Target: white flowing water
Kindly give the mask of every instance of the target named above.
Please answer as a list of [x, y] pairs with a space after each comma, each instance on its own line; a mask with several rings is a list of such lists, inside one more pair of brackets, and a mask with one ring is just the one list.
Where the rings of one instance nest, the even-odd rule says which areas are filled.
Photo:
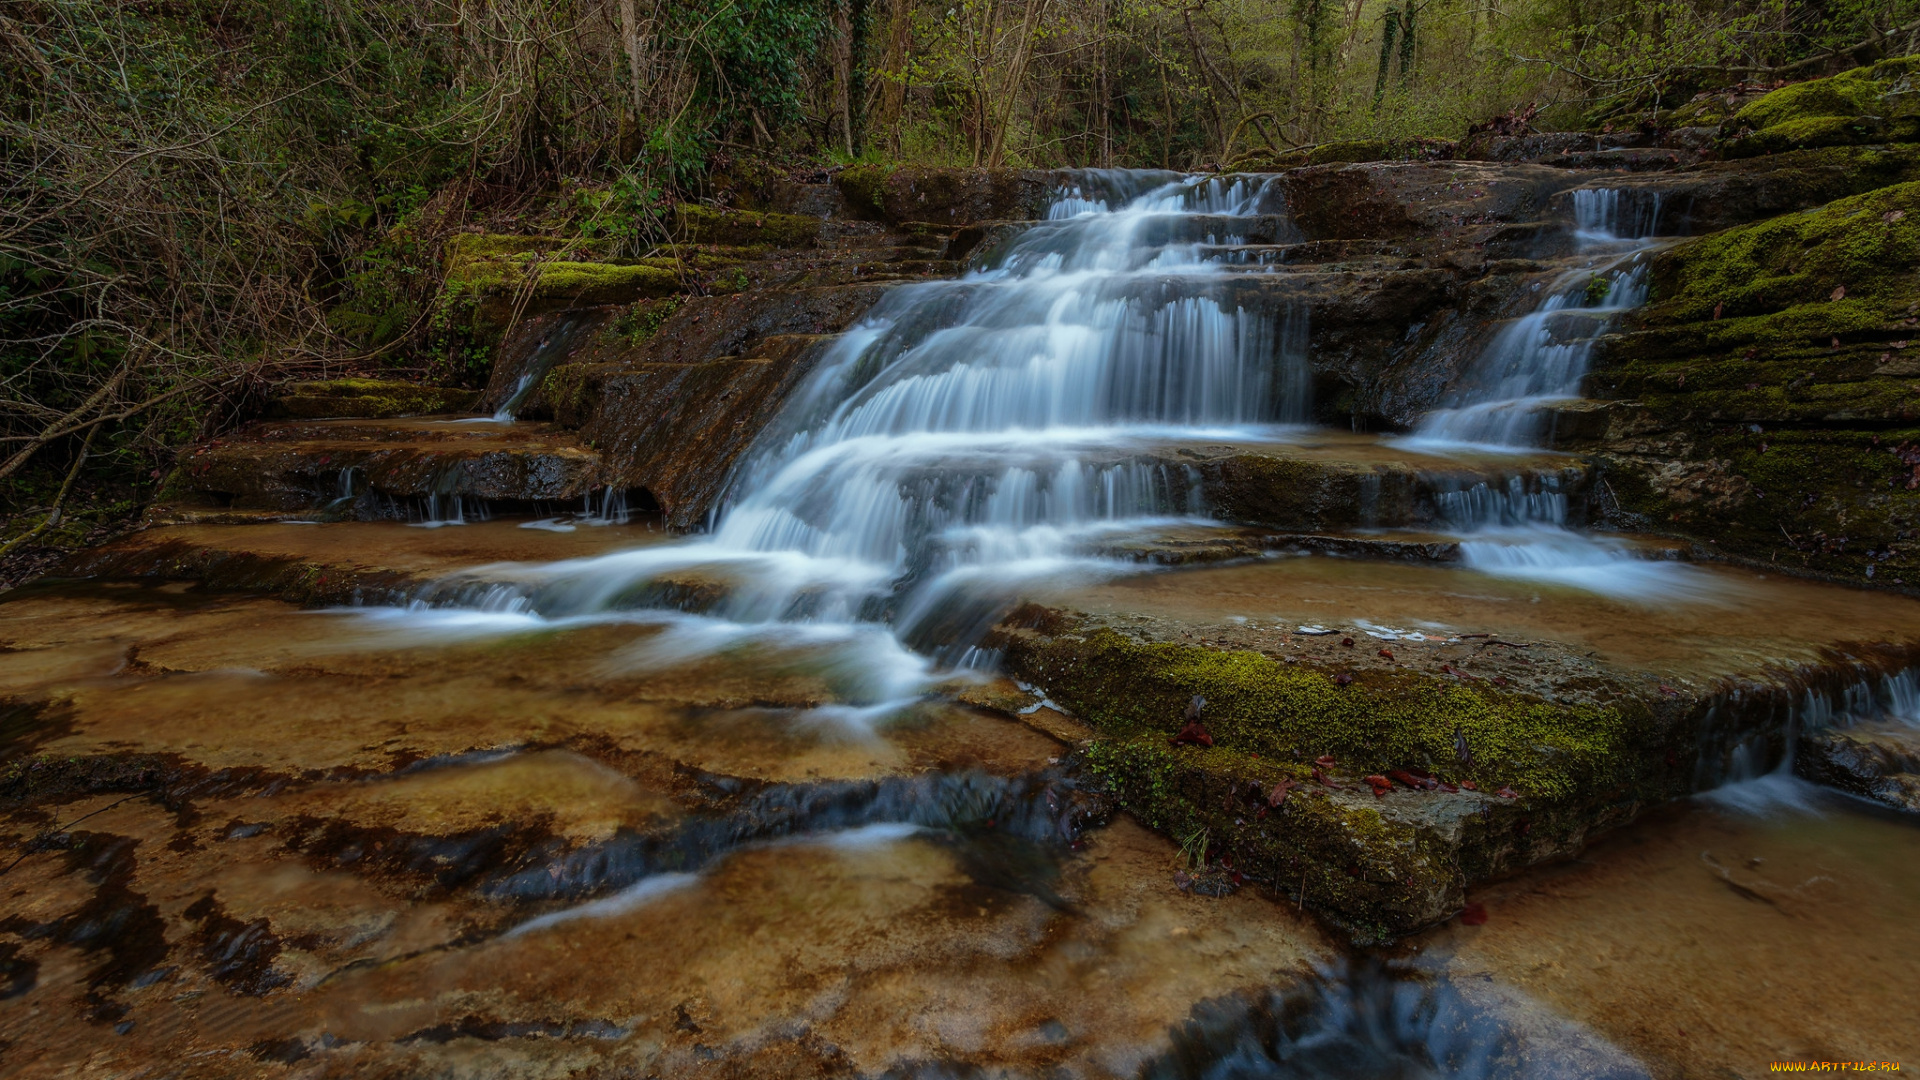
[[[1554, 405], [1579, 398], [1597, 341], [1621, 314], [1643, 304], [1647, 294], [1647, 255], [1660, 241], [1651, 236], [1659, 220], [1658, 200], [1633, 200], [1615, 188], [1573, 191], [1574, 239], [1584, 264], [1535, 287], [1545, 294], [1533, 311], [1501, 328], [1442, 408], [1427, 415], [1407, 442], [1434, 451], [1535, 448], [1548, 440]], [[1460, 547], [1465, 565], [1499, 576], [1568, 586], [1625, 597], [1701, 598], [1709, 592], [1705, 580], [1681, 565], [1646, 560], [1627, 542], [1568, 529], [1567, 499], [1554, 490], [1522, 490], [1517, 483], [1511, 491], [1491, 492], [1483, 486], [1441, 506], [1444, 518], [1467, 534]]]
[[1546, 294], [1532, 312], [1505, 326], [1471, 367], [1445, 406], [1428, 415], [1417, 428], [1414, 438], [1426, 443], [1517, 447], [1538, 446], [1546, 436], [1551, 404], [1579, 397], [1595, 343], [1619, 314], [1639, 306], [1646, 300], [1646, 252], [1659, 242], [1649, 235], [1658, 218], [1658, 203], [1650, 201], [1648, 213], [1622, 213], [1622, 192], [1612, 189], [1581, 189], [1573, 192], [1576, 246], [1588, 263], [1535, 288]]
[[1770, 754], [1771, 739], [1763, 732], [1734, 743], [1721, 756], [1703, 752], [1696, 781], [1701, 800], [1759, 818], [1784, 813], [1818, 813], [1835, 802], [1831, 792], [1796, 776], [1793, 767], [1799, 733], [1827, 728], [1920, 726], [1920, 669], [1909, 668], [1892, 674], [1859, 680], [1832, 696], [1809, 690], [1787, 721], [1782, 754]]
[[[1228, 299], [1228, 249], [1243, 242], [1240, 223], [1258, 221], [1269, 235], [1289, 228], [1278, 188], [1258, 179], [1224, 181], [1157, 174], [1090, 172], [1057, 199], [1049, 215], [961, 279], [896, 288], [835, 344], [739, 468], [708, 535], [686, 542], [547, 566], [501, 568], [437, 586], [421, 601], [480, 610], [424, 620], [472, 629], [495, 617], [503, 628], [534, 619], [626, 618], [672, 624], [621, 662], [654, 665], [741, 647], [806, 647], [840, 654], [841, 719], [860, 724], [922, 690], [936, 663], [967, 665], [970, 645], [1023, 582], [1103, 575], [1120, 567], [1085, 554], [1091, 541], [1202, 520], [1197, 477], [1153, 450], [1172, 443], [1269, 438], [1277, 425], [1305, 420], [1309, 404], [1305, 314], [1247, 311]], [[725, 580], [726, 599], [702, 616], [646, 608], [649, 582], [689, 573]]]

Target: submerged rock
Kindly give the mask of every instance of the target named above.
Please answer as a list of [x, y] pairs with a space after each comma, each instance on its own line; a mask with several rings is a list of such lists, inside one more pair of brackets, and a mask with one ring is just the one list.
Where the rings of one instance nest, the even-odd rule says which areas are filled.
[[1468, 1080], [1553, 1078], [1557, 1080], [1642, 1080], [1650, 1075], [1643, 1066], [1579, 1025], [1553, 1017], [1526, 1000], [1454, 981], [1444, 974], [1366, 957], [1319, 967], [1294, 984], [1202, 1002], [1173, 1034], [1172, 1047], [1139, 1074], [1148, 1080], [1224, 1080], [1252, 1076], [1282, 1080], [1344, 1080], [1357, 1077], [1441, 1077]]
[[1807, 779], [1910, 812], [1920, 812], [1920, 729], [1907, 725], [1874, 725], [1814, 730], [1800, 736], [1793, 771]]

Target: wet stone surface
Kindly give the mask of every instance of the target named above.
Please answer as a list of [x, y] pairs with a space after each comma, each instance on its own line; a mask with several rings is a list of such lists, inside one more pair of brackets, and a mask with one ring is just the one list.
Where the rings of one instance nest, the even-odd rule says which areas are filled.
[[[1586, 353], [1645, 288], [1641, 259], [1672, 246], [1669, 196], [1744, 190], [1745, 166], [1616, 187], [1677, 147], [1550, 138], [1557, 165], [1388, 160], [1351, 145], [1276, 177], [846, 169], [759, 212], [687, 211], [703, 296], [652, 296], [666, 270], [575, 264], [504, 343], [478, 417], [430, 417], [366, 388], [331, 421], [321, 401], [184, 457], [149, 528], [0, 599], [0, 1052], [10, 1075], [336, 1076], [1758, 1077], [1768, 1061], [1911, 1059], [1920, 849], [1910, 813], [1920, 604], [1706, 563], [1677, 540], [1583, 531], [1591, 522], [1657, 524], [1591, 462], [1518, 437], [1546, 420], [1563, 449], [1646, 419], [1643, 405], [1582, 401]], [[476, 274], [539, 237], [473, 237]]]
[[[968, 685], [868, 734], [827, 721], [837, 676], [804, 660], [767, 653], [661, 668], [631, 652], [657, 628], [615, 623], [461, 639], [199, 586], [151, 581], [26, 589], [0, 604], [0, 678], [10, 705], [4, 784], [8, 914], [0, 924], [0, 1035], [15, 1075], [50, 1076], [189, 1058], [193, 1075], [629, 1074], [943, 1074], [1223, 1076], [1254, 1063], [1278, 1076], [1352, 1075], [1354, 1064], [1467, 1076], [1705, 1076], [1687, 1042], [1664, 1032], [1676, 1001], [1732, 1018], [1748, 1007], [1717, 990], [1715, 904], [1761, 914], [1795, 903], [1781, 947], [1846, 952], [1868, 931], [1837, 922], [1839, 897], [1794, 884], [1820, 870], [1881, 898], [1845, 917], [1910, 927], [1899, 877], [1866, 853], [1912, 833], [1836, 804], [1778, 822], [1707, 806], [1629, 828], [1574, 866], [1468, 892], [1489, 920], [1413, 938], [1383, 960], [1350, 957], [1289, 895], [1214, 866], [1222, 890], [1191, 888], [1192, 857], [1113, 806], [1073, 763], [1087, 728], [1004, 684]], [[265, 527], [289, 556], [432, 565], [602, 541], [497, 525], [475, 533], [383, 526]], [[1584, 949], [1599, 914], [1557, 908], [1556, 896], [1691, 912], [1621, 933], [1609, 949], [1703, 950], [1698, 967], [1614, 971], [1608, 1008], [1587, 1002], [1576, 966], [1541, 967], [1535, 956]], [[1804, 1006], [1792, 1047], [1877, 1055], [1875, 1009], [1846, 996]], [[1774, 1047], [1734, 1038], [1708, 1056], [1730, 1064]], [[1720, 838], [1702, 862], [1700, 831]]]

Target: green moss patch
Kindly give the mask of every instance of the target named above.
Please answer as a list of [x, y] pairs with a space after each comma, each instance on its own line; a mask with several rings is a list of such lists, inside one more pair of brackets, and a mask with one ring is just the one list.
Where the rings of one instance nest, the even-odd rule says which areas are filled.
[[[1897, 312], [1903, 318], [1913, 295], [1908, 279], [1920, 263], [1920, 187], [1920, 183], [1905, 183], [1837, 201], [1818, 208], [1730, 229], [1681, 245], [1658, 256], [1653, 267], [1653, 306], [1642, 321], [1649, 326], [1679, 325], [1721, 318], [1780, 314], [1798, 305], [1830, 304], [1821, 319], [1833, 319], [1836, 327], [1853, 328]], [[1835, 298], [1832, 290], [1843, 285], [1846, 292]]]
[[[1082, 749], [1086, 765], [1123, 807], [1203, 862], [1265, 883], [1370, 943], [1386, 940], [1445, 918], [1460, 906], [1467, 883], [1576, 850], [1593, 831], [1630, 820], [1641, 807], [1685, 790], [1695, 742], [1696, 707], [1662, 699], [1654, 705], [1607, 676], [1582, 677], [1593, 685], [1566, 687], [1570, 701], [1550, 701], [1489, 685], [1394, 670], [1357, 670], [1346, 680], [1307, 664], [1277, 662], [1262, 654], [1163, 641], [1144, 641], [1051, 609], [1029, 607], [1009, 618], [998, 640], [1011, 671], [1041, 688], [1098, 732]], [[1416, 769], [1479, 789], [1413, 791], [1400, 784], [1378, 797], [1361, 777]], [[1189, 700], [1198, 694], [1212, 746], [1172, 745]], [[1321, 755], [1333, 756], [1332, 787], [1310, 777]], [[1456, 740], [1464, 740], [1472, 760], [1462, 761]], [[1497, 794], [1510, 783], [1518, 797]]]
[[1810, 147], [1890, 141], [1910, 142], [1920, 138], [1920, 102], [1913, 83], [1920, 70], [1920, 58], [1905, 57], [1781, 88], [1743, 107], [1727, 124], [1739, 135], [1724, 147], [1728, 156], [1739, 157]]
[[288, 383], [270, 397], [270, 415], [304, 419], [345, 418], [385, 418], [427, 414], [471, 411], [479, 395], [472, 391], [420, 385], [396, 380], [347, 379]]
[[601, 263], [554, 261], [541, 264], [535, 295], [537, 299], [563, 300], [574, 306], [591, 306], [632, 301], [639, 298], [665, 296], [681, 290], [680, 275], [673, 270], [651, 265], [616, 265]]
[[532, 299], [549, 309], [554, 301], [582, 305], [624, 302], [681, 291], [682, 263], [672, 258], [608, 261], [549, 257], [554, 254], [592, 254], [587, 250], [552, 237], [464, 234], [451, 239], [446, 246], [446, 271], [448, 294], [478, 297], [496, 296], [517, 292], [525, 283], [530, 267], [537, 266], [538, 275]]
[[1920, 585], [1920, 484], [1910, 488], [1920, 447], [1920, 183], [1906, 183], [1689, 241], [1657, 256], [1652, 267], [1652, 302], [1606, 353], [1593, 387], [1598, 393], [1637, 400], [1662, 434], [1608, 440], [1609, 485], [1623, 506], [1654, 527], [1695, 536], [1730, 555], [1873, 585]]
[[[1594, 787], [1636, 781], [1633, 750], [1643, 746], [1652, 730], [1649, 711], [1632, 703], [1604, 705], [1553, 703], [1457, 681], [1401, 672], [1361, 671], [1348, 686], [1338, 685], [1331, 674], [1303, 665], [1284, 664], [1255, 653], [1136, 641], [1104, 627], [1082, 636], [1016, 638], [1007, 649], [1012, 669], [1103, 731], [1124, 737], [1150, 732], [1164, 741], [1180, 728], [1186, 702], [1195, 695], [1206, 698], [1205, 721], [1219, 751], [1254, 754], [1302, 776], [1307, 762], [1329, 753], [1353, 776], [1414, 767], [1455, 782], [1467, 780], [1549, 798], [1564, 798]], [[1457, 734], [1472, 750], [1473, 764], [1463, 764], [1455, 754]]]
[[817, 242], [821, 224], [819, 219], [807, 216], [760, 212], [719, 210], [683, 202], [677, 207], [676, 214], [681, 233], [688, 242], [703, 244], [746, 245], [766, 244], [778, 247], [794, 247], [809, 246]]
[[1904, 96], [1900, 90], [1911, 93], [1911, 78], [1920, 72], [1920, 57], [1905, 57], [1851, 70], [1828, 78], [1808, 81], [1783, 87], [1745, 106], [1735, 117], [1736, 122], [1749, 128], [1762, 129], [1800, 118], [1816, 116], [1850, 116], [1864, 114], [1884, 114], [1883, 106], [1889, 96]]

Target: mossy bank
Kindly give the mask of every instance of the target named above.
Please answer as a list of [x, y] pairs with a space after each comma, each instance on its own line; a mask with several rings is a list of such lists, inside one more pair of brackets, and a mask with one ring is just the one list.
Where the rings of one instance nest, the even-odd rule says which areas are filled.
[[1593, 443], [1621, 510], [1654, 529], [1696, 537], [1710, 550], [1801, 572], [1879, 586], [1909, 587], [1920, 582], [1914, 531], [1920, 527], [1920, 250], [1920, 183], [1906, 183], [1699, 238], [1656, 255], [1651, 268], [1651, 302], [1607, 349], [1590, 391], [1630, 403], [1613, 407], [1605, 435]]

